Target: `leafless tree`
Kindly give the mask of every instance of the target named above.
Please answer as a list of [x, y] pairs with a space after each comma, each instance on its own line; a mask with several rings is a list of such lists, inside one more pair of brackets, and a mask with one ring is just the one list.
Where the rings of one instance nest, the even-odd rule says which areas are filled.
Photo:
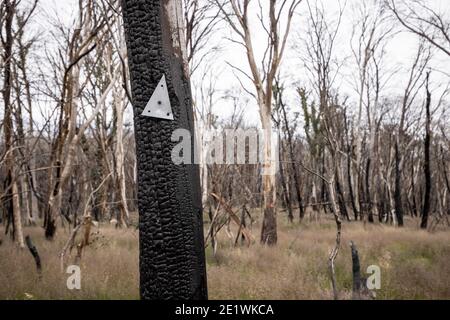
[[[294, 13], [301, 0], [271, 0], [267, 3], [259, 0], [254, 7], [250, 5], [251, 0], [235, 0], [227, 1], [215, 0], [225, 19], [237, 37], [236, 42], [244, 47], [250, 71], [249, 74], [235, 66], [234, 68], [244, 74], [254, 85], [255, 93], [250, 93], [256, 100], [259, 110], [260, 119], [264, 133], [263, 162], [266, 169], [273, 168], [272, 158], [273, 152], [271, 131], [273, 126], [272, 121], [272, 107], [274, 81], [280, 66], [285, 51]], [[276, 180], [274, 174], [265, 174], [263, 178], [264, 217], [261, 235], [261, 243], [272, 245], [277, 243], [276, 200]], [[258, 63], [253, 40], [254, 36], [250, 24], [250, 16], [255, 12], [267, 39], [267, 45], [263, 53], [261, 64]]]
[[414, 34], [424, 39], [437, 48], [446, 55], [450, 56], [450, 20], [447, 19], [448, 12], [440, 11], [434, 8], [431, 4], [426, 1], [420, 0], [385, 0], [385, 4], [405, 29]]

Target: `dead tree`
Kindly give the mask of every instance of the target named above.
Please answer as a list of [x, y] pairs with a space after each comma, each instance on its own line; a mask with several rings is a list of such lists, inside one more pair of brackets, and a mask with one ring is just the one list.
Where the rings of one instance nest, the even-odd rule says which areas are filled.
[[36, 266], [38, 274], [41, 275], [42, 271], [41, 259], [40, 258], [38, 251], [32, 241], [30, 236], [28, 234], [25, 239], [26, 243], [27, 246], [29, 250], [35, 261]]
[[403, 0], [385, 0], [386, 5], [390, 9], [394, 16], [406, 30], [422, 38], [431, 44], [445, 54], [450, 56], [450, 36], [449, 27], [450, 21], [446, 19], [445, 12], [440, 12], [434, 9], [427, 1], [419, 0], [412, 0], [407, 1]]
[[98, 3], [92, 0], [86, 1], [80, 1], [78, 15], [74, 28], [65, 39], [58, 51], [55, 61], [54, 72], [55, 81], [60, 90], [58, 98], [51, 88], [47, 94], [55, 100], [59, 114], [57, 133], [51, 148], [50, 166], [48, 172], [48, 181], [47, 204], [44, 221], [46, 238], [50, 240], [54, 238], [56, 231], [56, 222], [61, 213], [63, 205], [63, 194], [67, 186], [77, 158], [77, 152], [87, 130], [105, 103], [118, 77], [119, 69], [116, 65], [112, 72], [114, 80], [109, 82], [99, 98], [91, 114], [80, 124], [77, 120], [78, 115], [83, 113], [81, 94], [83, 89], [82, 76], [90, 78], [96, 68], [91, 68], [83, 75], [81, 61], [96, 49], [97, 45], [105, 34], [103, 30], [109, 17], [101, 16], [98, 20], [95, 13]]
[[[238, 1], [234, 0], [228, 1], [214, 0], [238, 40], [232, 40], [244, 46], [250, 72], [247, 73], [239, 68], [231, 66], [250, 80], [254, 86], [254, 93], [246, 90], [255, 100], [258, 106], [261, 124], [264, 131], [263, 156], [263, 167], [262, 186], [264, 213], [260, 242], [269, 245], [277, 244], [276, 195], [276, 176], [272, 173], [274, 166], [273, 156], [277, 151], [272, 148], [272, 135], [273, 123], [272, 118], [274, 81], [279, 69], [285, 51], [294, 13], [301, 0], [280, 1], [274, 0], [269, 1], [267, 14], [263, 14], [263, 8], [268, 4], [262, 5], [262, 0], [258, 1], [262, 13], [257, 15], [260, 25], [267, 38], [267, 45], [264, 52], [262, 61], [258, 62], [254, 44], [254, 31], [251, 27], [250, 20], [252, 9], [249, 0]], [[284, 15], [285, 23], [280, 19]], [[258, 67], [261, 62], [262, 68]]]
[[351, 248], [352, 261], [353, 283], [353, 299], [360, 299], [361, 297], [361, 274], [359, 257], [357, 249], [352, 240], [350, 244]]
[[[3, 15], [0, 28], [2, 42], [3, 76], [3, 84], [2, 93], [4, 105], [4, 117], [5, 155], [5, 161], [7, 170], [7, 174], [5, 182], [5, 186], [7, 203], [6, 207], [8, 212], [8, 221], [13, 221], [13, 230], [12, 234], [21, 248], [25, 247], [22, 228], [22, 223], [20, 205], [16, 163], [15, 158], [14, 130], [12, 117], [13, 113], [13, 108], [11, 99], [12, 83], [12, 63], [13, 57], [12, 53], [14, 40], [13, 35], [13, 19], [18, 5], [16, 0], [6, 0], [1, 3]], [[9, 232], [7, 227], [6, 232]]]
[[400, 155], [399, 147], [397, 142], [395, 142], [395, 173], [396, 171], [395, 178], [394, 198], [395, 208], [395, 212], [399, 228], [403, 226], [403, 211], [402, 192], [401, 179], [400, 160], [401, 156]]
[[[193, 113], [185, 41], [183, 15], [181, 1], [171, 0], [156, 0], [150, 1], [122, 0], [122, 8], [130, 70], [137, 154], [139, 223], [140, 235], [140, 289], [142, 299], [206, 299], [207, 295], [200, 183], [198, 166], [186, 164], [190, 159], [179, 166], [173, 162], [171, 153], [175, 145], [171, 138], [175, 129], [184, 128], [194, 137]], [[145, 107], [163, 76], [167, 81], [160, 84], [168, 93], [173, 120], [142, 116]]]
[[431, 146], [431, 110], [430, 112], [431, 104], [431, 93], [429, 87], [429, 73], [427, 73], [426, 92], [426, 101], [425, 105], [426, 117], [425, 128], [424, 151], [424, 172], [425, 180], [424, 201], [422, 209], [422, 216], [420, 228], [427, 229], [428, 222], [428, 218], [430, 213], [431, 201], [431, 189], [432, 187], [430, 150]]
[[[358, 98], [358, 101], [354, 126], [354, 155], [353, 164], [350, 168], [353, 176], [352, 183], [354, 187], [353, 191], [354, 197], [354, 203], [357, 214], [361, 219], [365, 219], [368, 215], [366, 213], [372, 214], [370, 203], [366, 203], [369, 210], [362, 210], [363, 199], [364, 195], [359, 191], [364, 190], [363, 185], [363, 147], [366, 136], [364, 132], [363, 121], [364, 112], [366, 111], [368, 123], [370, 129], [369, 150], [369, 158], [373, 158], [374, 155], [375, 137], [379, 95], [380, 95], [380, 78], [379, 78], [382, 53], [387, 42], [392, 35], [394, 26], [387, 24], [387, 16], [381, 3], [377, 2], [360, 2], [355, 8], [353, 15], [355, 19], [352, 30], [351, 39], [351, 45], [352, 53], [356, 67], [357, 76], [355, 79], [354, 88]], [[366, 169], [370, 170], [371, 166], [366, 164]]]
[[[300, 221], [304, 218], [305, 210], [301, 193], [299, 173], [294, 150], [294, 137], [293, 130], [289, 124], [289, 121], [287, 113], [286, 106], [283, 99], [283, 88], [280, 84], [278, 80], [276, 80], [276, 88], [277, 94], [275, 97], [279, 105], [281, 116], [281, 121], [283, 121], [283, 127], [287, 140], [289, 155], [289, 162], [291, 163], [291, 167], [293, 176], [293, 181], [295, 189], [295, 194], [298, 206], [299, 206], [299, 219]], [[281, 168], [282, 164], [280, 164], [280, 174], [281, 172]], [[280, 144], [282, 143], [280, 138]]]

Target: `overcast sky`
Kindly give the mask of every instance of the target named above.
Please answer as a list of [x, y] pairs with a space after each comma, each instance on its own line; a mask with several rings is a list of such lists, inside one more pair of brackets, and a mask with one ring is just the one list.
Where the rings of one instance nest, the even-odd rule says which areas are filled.
[[[325, 15], [332, 25], [337, 21], [340, 6], [345, 7], [335, 47], [335, 57], [340, 61], [346, 61], [336, 78], [335, 88], [341, 96], [355, 97], [354, 80], [356, 74], [355, 63], [350, 46], [351, 40], [352, 27], [355, 20], [355, 8], [362, 0], [334, 1], [324, 0]], [[310, 87], [309, 75], [304, 66], [303, 57], [305, 53], [303, 42], [307, 28], [306, 18], [308, 14], [307, 2], [303, 1], [293, 22], [289, 42], [288, 50], [282, 64], [281, 70], [282, 76], [287, 86], [292, 89], [289, 93], [289, 102], [293, 107], [298, 109], [298, 99], [293, 90], [298, 85]], [[398, 70], [387, 85], [384, 94], [400, 94], [406, 86], [407, 74], [418, 45], [418, 37], [406, 32], [399, 32], [388, 43], [384, 60], [386, 70]], [[226, 64], [226, 61], [244, 70], [249, 70], [243, 48], [223, 38], [230, 35], [230, 30], [221, 27], [221, 31], [216, 37], [216, 41], [224, 46], [223, 53], [215, 59], [212, 67], [222, 71], [217, 87], [222, 91], [226, 91], [231, 85], [240, 88], [240, 82], [235, 80], [238, 75], [248, 90], [253, 91], [252, 84]], [[436, 95], [439, 96], [442, 90], [438, 88], [448, 85], [450, 72], [450, 59], [437, 51], [430, 66], [438, 70], [432, 73]], [[261, 56], [264, 50], [265, 38], [264, 32], [259, 28], [257, 19], [253, 15], [252, 24], [255, 49]], [[430, 5], [442, 12], [447, 12], [450, 17], [450, 0], [429, 0]], [[257, 108], [254, 101], [250, 99], [247, 108], [248, 119], [258, 123]], [[229, 114], [231, 108], [226, 103], [218, 103], [216, 109], [219, 114]], [[445, 77], [440, 71], [448, 73]], [[373, 3], [373, 0], [365, 0], [369, 3]], [[312, 6], [315, 1], [309, 1]]]
[[[198, 69], [193, 78], [193, 88], [194, 94], [198, 93], [198, 80], [207, 69], [216, 77], [217, 100], [213, 111], [221, 117], [227, 117], [232, 111], [232, 101], [220, 99], [229, 92], [240, 93], [238, 103], [245, 108], [246, 120], [254, 125], [259, 123], [256, 104], [250, 96], [240, 89], [241, 85], [236, 77], [239, 76], [241, 81], [249, 91], [254, 91], [252, 84], [227, 64], [229, 63], [247, 71], [249, 70], [243, 48], [230, 42], [226, 37], [233, 37], [232, 32], [224, 24], [209, 42], [209, 45], [223, 47], [219, 54], [215, 55], [211, 62], [204, 65], [204, 69]], [[323, 1], [326, 12], [326, 16], [331, 22], [336, 21], [339, 7], [345, 5], [344, 13], [338, 35], [338, 39], [335, 51], [335, 57], [339, 60], [346, 61], [336, 79], [335, 88], [342, 97], [349, 96], [351, 102], [355, 95], [354, 84], [355, 66], [350, 47], [352, 26], [355, 20], [354, 9], [362, 0], [349, 0], [345, 1], [329, 0]], [[292, 108], [298, 110], [298, 99], [294, 92], [295, 87], [299, 85], [310, 87], [309, 77], [302, 58], [304, 51], [302, 47], [302, 40], [307, 30], [307, 20], [308, 8], [306, 0], [297, 9], [298, 14], [294, 18], [287, 51], [282, 63], [281, 72], [283, 80], [288, 88], [287, 99]], [[393, 37], [386, 48], [385, 65], [386, 69], [390, 70], [394, 69], [398, 70], [389, 83], [384, 94], [399, 94], [404, 90], [408, 69], [418, 44], [417, 37], [406, 32], [401, 32]], [[57, 16], [68, 24], [76, 17], [77, 0], [41, 0], [36, 21], [44, 33], [49, 31], [46, 19]], [[430, 67], [437, 69], [432, 75], [434, 89], [437, 97], [449, 81], [450, 69], [450, 59], [437, 51]], [[260, 58], [264, 50], [265, 38], [254, 14], [251, 19], [253, 31], [255, 49]], [[450, 0], [427, 0], [429, 4], [440, 11], [450, 15]], [[373, 3], [373, 0], [367, 0], [367, 3]], [[309, 1], [312, 6], [316, 1]], [[130, 107], [128, 113], [132, 112]]]

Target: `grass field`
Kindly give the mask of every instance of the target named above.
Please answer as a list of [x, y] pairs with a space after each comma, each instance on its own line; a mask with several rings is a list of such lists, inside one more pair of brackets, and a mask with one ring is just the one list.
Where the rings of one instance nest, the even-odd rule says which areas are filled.
[[[256, 243], [249, 247], [233, 248], [234, 239], [229, 238], [224, 231], [220, 234], [217, 255], [213, 257], [211, 247], [206, 248], [209, 298], [214, 299], [332, 299], [332, 294], [327, 262], [328, 254], [334, 244], [335, 228], [331, 220], [290, 225], [279, 218], [279, 243], [275, 248], [263, 247]], [[38, 277], [33, 259], [28, 250], [21, 250], [4, 235], [4, 229], [0, 226], [0, 299], [139, 299], [138, 250], [138, 232], [133, 228], [123, 230], [101, 225], [92, 238], [94, 242], [85, 249], [80, 263], [82, 289], [72, 291], [67, 289], [66, 280], [69, 275], [61, 272], [59, 254], [69, 236], [69, 232], [60, 229], [56, 238], [52, 243], [43, 239], [43, 230], [38, 227], [25, 228], [25, 234], [31, 236], [41, 256], [43, 268], [42, 279]], [[342, 245], [336, 264], [336, 272], [341, 299], [351, 299], [352, 277], [351, 256], [349, 242], [354, 241], [358, 248], [363, 273], [369, 265], [378, 265], [381, 269], [381, 288], [377, 293], [377, 299], [450, 299], [450, 231], [440, 231], [431, 233], [418, 230], [416, 221], [408, 220], [406, 228], [400, 229], [384, 225], [364, 225], [359, 222], [344, 223]], [[259, 234], [259, 225], [255, 224], [252, 229], [256, 239]]]

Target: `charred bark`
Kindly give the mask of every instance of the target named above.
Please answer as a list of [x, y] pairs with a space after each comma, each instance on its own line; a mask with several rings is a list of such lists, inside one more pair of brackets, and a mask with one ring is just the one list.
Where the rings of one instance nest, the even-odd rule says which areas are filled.
[[[294, 219], [291, 200], [290, 198], [289, 191], [287, 187], [286, 177], [285, 176], [284, 167], [282, 162], [281, 161], [279, 165], [280, 171], [280, 177], [285, 205], [287, 209], [288, 213], [288, 219], [290, 223], [292, 223]], [[280, 156], [284, 155], [283, 144], [281, 138], [282, 137], [279, 137], [280, 145]]]
[[373, 213], [373, 208], [371, 195], [370, 184], [370, 176], [371, 160], [370, 157], [367, 161], [366, 166], [365, 184], [366, 194], [366, 208], [369, 222], [372, 223], [374, 222]]
[[431, 169], [430, 158], [431, 136], [431, 113], [430, 109], [431, 101], [431, 95], [428, 84], [429, 80], [429, 74], [427, 74], [427, 80], [426, 91], [427, 89], [426, 98], [426, 122], [424, 146], [424, 169], [425, 181], [424, 202], [422, 210], [421, 228], [426, 230], [428, 223], [428, 219], [430, 211], [431, 203], [431, 187], [432, 189], [431, 180]]
[[32, 241], [30, 236], [28, 234], [25, 239], [26, 244], [29, 250], [35, 261], [36, 266], [38, 274], [41, 275], [42, 270], [42, 266], [40, 257], [38, 251]]
[[395, 144], [395, 189], [394, 193], [395, 211], [396, 216], [399, 228], [403, 226], [403, 208], [401, 192], [401, 178], [400, 161], [399, 147], [397, 141]]
[[361, 277], [360, 264], [359, 255], [356, 247], [354, 243], [351, 241], [351, 250], [352, 260], [353, 282], [353, 299], [360, 299], [361, 297]]
[[[170, 0], [123, 0], [122, 4], [131, 78], [134, 118], [135, 136], [137, 152], [139, 224], [140, 232], [140, 290], [142, 299], [207, 299], [200, 179], [198, 166], [189, 164], [175, 165], [170, 157], [174, 144], [170, 139], [174, 130], [181, 128], [189, 130], [194, 138], [194, 124], [191, 94], [187, 65], [184, 59], [184, 46], [181, 36], [182, 32], [181, 2]], [[166, 76], [170, 100], [174, 117], [174, 121], [141, 116], [146, 104], [164, 73]]]
[[286, 110], [284, 103], [280, 101], [281, 110], [283, 115], [284, 124], [287, 136], [288, 143], [289, 147], [289, 153], [292, 166], [294, 184], [296, 193], [297, 200], [299, 208], [299, 217], [301, 221], [304, 218], [305, 212], [302, 199], [299, 179], [298, 174], [298, 169], [294, 154], [294, 146], [293, 135], [288, 122]]

